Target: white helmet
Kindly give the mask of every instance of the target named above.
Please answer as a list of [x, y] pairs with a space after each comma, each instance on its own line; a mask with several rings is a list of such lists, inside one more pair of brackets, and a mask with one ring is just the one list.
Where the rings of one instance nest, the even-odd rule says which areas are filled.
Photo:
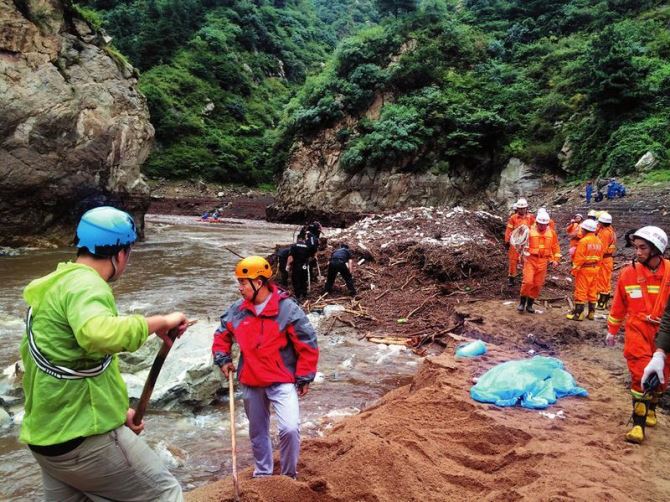
[[519, 198], [517, 202], [516, 203], [516, 207], [517, 209], [521, 209], [528, 208], [528, 203], [526, 199], [524, 198]]
[[632, 238], [640, 238], [647, 241], [658, 249], [661, 254], [664, 253], [668, 243], [668, 239], [666, 233], [658, 227], [654, 226], [646, 226], [637, 230], [632, 236]]
[[612, 222], [612, 217], [609, 213], [605, 212], [602, 212], [598, 218], [598, 222], [606, 224], [611, 224]]
[[540, 224], [545, 224], [545, 225], [550, 223], [550, 218], [549, 214], [545, 211], [538, 211], [537, 217], [536, 218], [536, 222]]
[[587, 219], [580, 223], [580, 228], [581, 228], [586, 231], [591, 232], [595, 232], [597, 229], [597, 224], [595, 220], [591, 219]]
[[597, 212], [596, 211], [592, 209], [591, 211], [590, 209], [587, 215], [588, 218], [594, 218], [594, 220], [597, 216]]

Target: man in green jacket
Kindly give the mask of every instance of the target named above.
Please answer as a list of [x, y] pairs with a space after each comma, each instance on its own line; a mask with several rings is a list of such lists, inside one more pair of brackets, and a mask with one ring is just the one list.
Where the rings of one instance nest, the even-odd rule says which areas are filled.
[[129, 214], [111, 207], [99, 207], [86, 212], [78, 225], [76, 241], [78, 252], [75, 262], [60, 263], [54, 272], [31, 282], [24, 290], [24, 298], [29, 306], [26, 322], [27, 330], [20, 347], [24, 368], [25, 414], [19, 439], [28, 445], [42, 470], [45, 500], [61, 501], [98, 500], [183, 500], [180, 485], [145, 442], [137, 436], [145, 425], [133, 426], [134, 410], [129, 408], [126, 386], [120, 375], [116, 353], [137, 350], [152, 332], [169, 341], [168, 331], [176, 327], [181, 335], [187, 328], [187, 318], [180, 312], [146, 318], [140, 315], [119, 316], [109, 283], [122, 275], [128, 263], [132, 245], [136, 239], [135, 225]]

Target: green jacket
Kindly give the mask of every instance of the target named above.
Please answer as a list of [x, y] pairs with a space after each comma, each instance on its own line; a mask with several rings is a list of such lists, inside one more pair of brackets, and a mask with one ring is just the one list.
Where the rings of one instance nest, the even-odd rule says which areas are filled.
[[[79, 370], [95, 367], [106, 354], [137, 350], [145, 341], [148, 335], [148, 327], [145, 317], [138, 315], [119, 317], [111, 288], [95, 270], [85, 265], [73, 263], [60, 263], [55, 272], [31, 282], [24, 290], [24, 299], [33, 309], [33, 333], [38, 350], [53, 364]], [[23, 338], [20, 349], [25, 371], [23, 382], [25, 397], [25, 412], [19, 440], [34, 445], [53, 445], [78, 437], [84, 437], [105, 433], [125, 423], [128, 401], [126, 386], [120, 375], [117, 356], [103, 373], [97, 376], [78, 380], [59, 379], [45, 373], [37, 367], [28, 349], [27, 333]]]

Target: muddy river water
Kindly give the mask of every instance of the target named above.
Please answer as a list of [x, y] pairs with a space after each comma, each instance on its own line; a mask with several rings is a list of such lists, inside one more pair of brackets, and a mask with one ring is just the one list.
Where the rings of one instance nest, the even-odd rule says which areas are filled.
[[[220, 315], [238, 296], [232, 271], [238, 258], [224, 249], [224, 245], [242, 255], [270, 253], [275, 243], [290, 243], [295, 227], [254, 221], [231, 220], [224, 224], [201, 224], [188, 217], [150, 215], [147, 219], [147, 239], [135, 247], [126, 274], [113, 286], [120, 312], [151, 314], [180, 310], [199, 322], [191, 328], [192, 333], [213, 333]], [[326, 336], [319, 334], [320, 355], [319, 378], [301, 404], [302, 437], [321, 436], [339, 420], [369, 405], [389, 390], [405, 383], [416, 368], [417, 360], [402, 348], [372, 345], [358, 340], [355, 332], [333, 329]], [[231, 457], [228, 402], [213, 395], [207, 405], [196, 408], [182, 406], [170, 411], [151, 408], [146, 418], [145, 438], [187, 490], [229, 475], [231, 470]], [[23, 287], [31, 280], [51, 272], [58, 262], [70, 260], [75, 255], [72, 248], [48, 250], [19, 250], [14, 256], [0, 256], [0, 370], [13, 365], [19, 358], [18, 347], [23, 331], [24, 304], [21, 295]], [[0, 430], [0, 500], [33, 500], [41, 498], [41, 478], [39, 469], [28, 449], [17, 441], [21, 415], [21, 405], [9, 406], [15, 424]], [[238, 394], [236, 398], [236, 421], [239, 468], [249, 467], [252, 462], [246, 421]], [[7, 393], [6, 381], [0, 377], [0, 395]]]

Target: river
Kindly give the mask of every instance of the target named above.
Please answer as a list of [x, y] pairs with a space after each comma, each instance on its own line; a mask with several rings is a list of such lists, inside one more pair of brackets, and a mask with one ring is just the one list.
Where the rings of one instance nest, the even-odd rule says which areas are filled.
[[[120, 313], [156, 314], [179, 310], [200, 321], [188, 332], [203, 335], [214, 332], [221, 312], [238, 297], [233, 270], [238, 258], [223, 246], [243, 255], [271, 253], [275, 243], [291, 242], [295, 227], [256, 221], [232, 220], [222, 224], [196, 223], [192, 217], [147, 215], [146, 241], [135, 245], [127, 272], [113, 287]], [[320, 346], [319, 377], [301, 403], [302, 437], [321, 436], [339, 420], [368, 406], [389, 390], [407, 382], [416, 369], [417, 360], [404, 349], [371, 344], [361, 341], [351, 329], [336, 328], [318, 337]], [[143, 435], [187, 490], [229, 475], [231, 471], [231, 455], [230, 426], [227, 400], [212, 396], [211, 403], [196, 409], [186, 408], [181, 411], [149, 410]], [[51, 272], [58, 262], [74, 259], [73, 248], [46, 250], [22, 249], [14, 256], [0, 256], [0, 283], [2, 287], [2, 299], [0, 303], [0, 368], [10, 367], [19, 359], [18, 348], [23, 331], [24, 304], [21, 295], [23, 287], [31, 280]], [[41, 478], [39, 469], [28, 449], [17, 441], [20, 424], [0, 431], [0, 477], [0, 500], [34, 500], [41, 497]], [[236, 429], [239, 468], [243, 469], [252, 465], [246, 418], [239, 393], [236, 397]], [[20, 408], [15, 406], [10, 411], [20, 418]], [[6, 392], [0, 381], [0, 395]]]

